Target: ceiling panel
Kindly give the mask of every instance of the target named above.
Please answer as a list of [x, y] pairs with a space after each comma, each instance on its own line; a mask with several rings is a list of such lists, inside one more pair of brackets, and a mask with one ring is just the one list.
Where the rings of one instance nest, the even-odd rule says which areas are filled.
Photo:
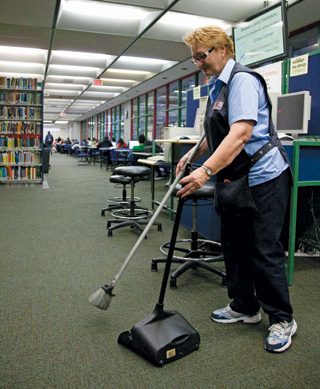
[[[233, 24], [262, 8], [265, 3], [261, 0], [228, 0], [224, 2], [216, 0], [180, 0], [171, 8], [172, 0], [115, 0], [109, 1], [79, 0], [61, 0], [61, 5], [55, 20], [56, 0], [1, 0], [0, 5], [0, 46], [19, 48], [33, 48], [45, 50], [23, 54], [17, 49], [0, 51], [0, 75], [17, 74], [24, 76], [37, 75], [39, 82], [45, 78], [44, 119], [49, 120], [80, 120], [109, 107], [164, 84], [196, 70], [189, 60], [190, 52], [182, 39], [186, 32], [198, 26], [208, 24], [219, 24], [226, 30]], [[96, 78], [101, 78], [101, 87], [93, 85]], [[148, 59], [163, 60], [157, 63]], [[163, 16], [155, 23], [161, 12]]]

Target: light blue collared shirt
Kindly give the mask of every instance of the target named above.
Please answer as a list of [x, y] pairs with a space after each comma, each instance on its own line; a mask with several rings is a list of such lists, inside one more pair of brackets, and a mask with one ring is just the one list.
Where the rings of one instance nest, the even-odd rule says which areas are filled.
[[[252, 135], [250, 139], [246, 144], [244, 148], [248, 155], [251, 156], [270, 140], [269, 127], [269, 109], [263, 86], [258, 78], [251, 74], [244, 72], [239, 72], [234, 75], [229, 87], [228, 110], [228, 118], [229, 126], [238, 121], [243, 120], [251, 120], [255, 122]], [[264, 156], [250, 169], [249, 176], [249, 186], [254, 186], [270, 180], [279, 176], [288, 166], [288, 165], [278, 148], [274, 148]], [[230, 58], [218, 78], [227, 85], [233, 68], [236, 61]], [[212, 77], [208, 84], [211, 96], [214, 90], [217, 77]]]

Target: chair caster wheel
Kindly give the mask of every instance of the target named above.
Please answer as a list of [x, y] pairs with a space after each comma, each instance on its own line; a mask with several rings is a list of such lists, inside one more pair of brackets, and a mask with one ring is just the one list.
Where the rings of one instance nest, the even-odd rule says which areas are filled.
[[170, 289], [177, 289], [177, 284], [176, 279], [170, 279]]
[[158, 231], [162, 231], [162, 225], [160, 223], [158, 226]]
[[151, 271], [155, 272], [158, 271], [157, 263], [156, 262], [152, 262], [151, 265]]
[[105, 213], [102, 209], [101, 214], [101, 216], [105, 216]]
[[108, 236], [112, 236], [112, 230], [108, 230]]

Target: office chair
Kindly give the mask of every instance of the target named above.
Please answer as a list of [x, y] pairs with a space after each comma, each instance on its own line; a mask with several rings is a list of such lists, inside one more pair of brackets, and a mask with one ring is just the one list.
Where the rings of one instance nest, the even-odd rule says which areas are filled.
[[[216, 274], [222, 277], [222, 286], [226, 286], [226, 273], [218, 268], [211, 265], [210, 263], [223, 261], [223, 255], [220, 243], [210, 240], [204, 239], [200, 239], [197, 227], [197, 209], [199, 200], [205, 200], [205, 205], [212, 204], [214, 195], [213, 191], [214, 183], [208, 181], [203, 187], [185, 198], [179, 200], [182, 204], [178, 205], [178, 210], [181, 209], [181, 214], [184, 206], [188, 200], [192, 200], [193, 221], [190, 239], [183, 239], [175, 241], [173, 257], [173, 262], [183, 263], [176, 271], [171, 274], [170, 281], [170, 289], [177, 289], [177, 278], [190, 269], [201, 268]], [[171, 242], [164, 243], [159, 249], [166, 257], [152, 259], [151, 270], [158, 271], [157, 263], [166, 263], [168, 252]], [[180, 219], [181, 215], [176, 214], [174, 229], [179, 229]], [[177, 185], [173, 193], [176, 194], [182, 186]]]
[[[125, 177], [130, 177], [131, 193], [129, 204], [129, 207], [124, 209], [117, 209], [110, 213], [115, 218], [107, 221], [108, 236], [112, 236], [113, 230], [128, 226], [132, 228], [136, 227], [138, 230], [143, 231], [143, 227], [141, 226], [148, 224], [147, 219], [151, 217], [153, 213], [146, 208], [136, 206], [135, 201], [134, 190], [135, 184], [145, 177], [150, 175], [150, 168], [141, 166], [121, 166], [115, 168], [114, 173]], [[158, 231], [162, 231], [162, 227], [161, 223], [154, 222], [153, 225], [157, 225]]]
[[[101, 212], [101, 216], [105, 216], [105, 211], [112, 211], [112, 210], [124, 208], [129, 208], [128, 207], [130, 203], [130, 198], [127, 197], [127, 193], [126, 186], [130, 184], [131, 184], [131, 177], [119, 175], [112, 175], [110, 178], [110, 182], [113, 183], [118, 184], [122, 184], [123, 187], [122, 192], [122, 196], [120, 197], [113, 197], [108, 199], [107, 202], [110, 203], [107, 207], [102, 209]], [[134, 202], [136, 203], [141, 201], [141, 198], [134, 196]], [[135, 182], [139, 182], [139, 178], [134, 178]]]

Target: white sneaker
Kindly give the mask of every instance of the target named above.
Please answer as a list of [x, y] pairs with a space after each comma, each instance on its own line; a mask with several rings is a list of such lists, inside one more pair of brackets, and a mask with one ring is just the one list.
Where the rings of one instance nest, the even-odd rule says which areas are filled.
[[272, 352], [282, 352], [289, 348], [291, 344], [292, 340], [292, 336], [296, 333], [297, 329], [297, 324], [294, 319], [290, 323], [286, 322], [281, 322], [273, 324], [269, 329], [270, 332], [265, 344], [265, 350]]
[[252, 315], [245, 314], [239, 313], [235, 311], [232, 310], [229, 305], [227, 307], [214, 311], [211, 316], [212, 320], [219, 323], [229, 323], [242, 322], [250, 324], [254, 324], [260, 322], [261, 320], [261, 314], [258, 312]]

